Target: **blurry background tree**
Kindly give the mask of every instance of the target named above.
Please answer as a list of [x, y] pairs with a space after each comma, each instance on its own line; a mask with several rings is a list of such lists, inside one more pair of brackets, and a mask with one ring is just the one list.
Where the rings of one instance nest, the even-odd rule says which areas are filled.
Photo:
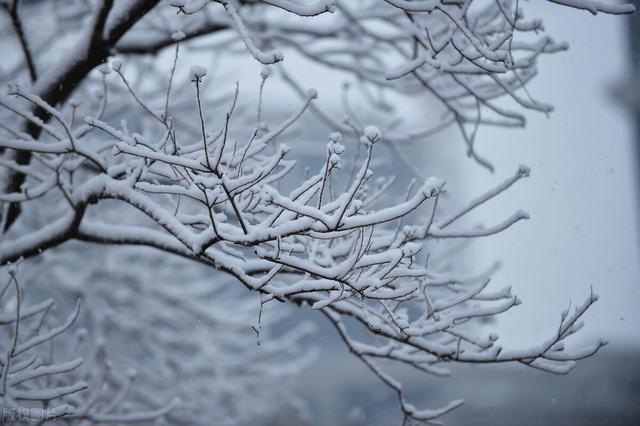
[[[304, 421], [304, 407], [281, 382], [307, 364], [309, 355], [299, 345], [309, 328], [303, 324], [273, 336], [262, 325], [262, 306], [286, 301], [318, 310], [331, 322], [349, 350], [396, 393], [406, 422], [433, 422], [462, 403], [459, 399], [435, 409], [420, 409], [408, 402], [401, 383], [382, 369], [386, 363], [397, 362], [436, 376], [449, 374], [444, 363], [517, 363], [561, 375], [605, 344], [603, 340], [575, 350], [563, 342], [582, 327], [581, 318], [597, 297], [559, 314], [559, 326], [547, 338], [524, 349], [503, 349], [497, 336], [476, 325], [521, 303], [510, 289], [490, 286], [491, 271], [464, 275], [457, 241], [491, 236], [528, 217], [520, 210], [485, 227], [459, 227], [459, 220], [530, 174], [527, 167], [460, 207], [447, 202], [444, 183], [411, 166], [402, 143], [428, 139], [448, 126], [456, 126], [466, 145], [466, 154], [488, 170], [492, 163], [477, 152], [474, 141], [482, 125], [521, 127], [526, 123], [521, 108], [549, 113], [553, 107], [533, 99], [525, 86], [536, 74], [537, 57], [567, 49], [544, 34], [541, 20], [525, 18], [519, 1], [428, 0], [324, 1], [113, 1], [35, 2], [4, 1], [3, 49], [11, 52], [2, 80], [11, 84], [1, 100], [2, 170], [0, 264], [9, 265], [15, 295], [6, 306], [8, 330], [3, 345], [3, 408], [36, 408], [34, 419], [47, 415], [92, 421], [147, 421], [151, 418], [222, 424], [249, 424], [276, 416], [287, 406], [298, 421]], [[59, 394], [50, 381], [29, 383], [24, 374], [40, 377], [37, 369], [66, 373], [79, 367], [63, 369], [52, 354], [45, 361], [14, 360], [27, 337], [20, 335], [21, 302], [15, 263], [36, 295], [58, 298], [63, 305], [80, 298], [87, 302], [78, 320], [89, 331], [90, 353], [84, 365], [91, 380]], [[343, 118], [315, 104], [314, 75], [305, 73], [309, 63], [354, 76], [357, 82], [357, 107], [350, 86], [342, 89]], [[408, 128], [402, 97], [423, 96], [433, 101], [433, 121], [419, 128]], [[248, 56], [265, 66], [253, 91], [241, 89], [227, 69]], [[552, 2], [595, 13], [632, 13], [633, 6], [601, 2], [573, 0]], [[300, 98], [295, 112], [282, 119], [283, 92], [276, 101], [263, 96], [264, 87], [273, 80]], [[142, 378], [137, 393], [129, 393], [125, 365], [133, 366]], [[389, 149], [405, 167], [398, 170], [376, 157], [380, 149]], [[43, 318], [34, 332], [47, 327], [50, 301], [28, 311]], [[320, 119], [324, 136], [292, 131]], [[20, 405], [25, 391], [35, 394], [26, 407]], [[392, 194], [398, 184], [407, 188], [404, 197]], [[213, 69], [194, 64], [213, 58]], [[87, 242], [112, 247], [87, 250]], [[237, 293], [238, 282], [252, 292]]]

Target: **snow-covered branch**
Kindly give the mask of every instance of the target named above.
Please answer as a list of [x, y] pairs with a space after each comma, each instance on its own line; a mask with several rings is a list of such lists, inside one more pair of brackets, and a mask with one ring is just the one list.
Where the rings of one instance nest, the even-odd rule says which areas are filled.
[[[533, 99], [526, 86], [536, 75], [538, 57], [567, 49], [545, 34], [542, 20], [524, 18], [525, 2], [457, 0], [308, 0], [189, 0], [121, 2], [89, 1], [86, 10], [54, 10], [54, 33], [41, 45], [31, 40], [22, 14], [51, 12], [49, 2], [5, 3], [24, 63], [1, 78], [21, 81], [0, 96], [0, 266], [8, 269], [10, 277], [0, 290], [0, 389], [4, 406], [33, 414], [29, 419], [83, 420], [90, 423], [146, 421], [159, 418], [194, 422], [201, 407], [218, 397], [215, 424], [238, 424], [242, 411], [250, 422], [276, 411], [283, 401], [299, 410], [299, 399], [279, 386], [282, 379], [309, 363], [298, 342], [311, 330], [303, 324], [275, 337], [262, 324], [262, 308], [273, 301], [302, 306], [329, 319], [349, 350], [397, 395], [405, 418], [429, 424], [462, 404], [458, 399], [438, 409], [419, 409], [408, 402], [401, 383], [382, 368], [384, 361], [398, 362], [430, 375], [447, 376], [446, 363], [515, 363], [557, 374], [567, 373], [576, 362], [600, 350], [603, 340], [576, 351], [566, 341], [580, 329], [585, 312], [598, 298], [593, 294], [573, 311], [565, 311], [548, 339], [524, 349], [503, 348], [498, 335], [478, 330], [477, 320], [496, 317], [520, 305], [520, 299], [485, 273], [463, 277], [450, 266], [459, 256], [439, 253], [434, 242], [488, 238], [522, 224], [529, 214], [519, 210], [480, 226], [468, 225], [476, 210], [530, 176], [527, 166], [458, 207], [444, 193], [458, 190], [420, 169], [409, 186], [378, 169], [377, 160], [387, 147], [408, 164], [402, 143], [424, 140], [450, 126], [458, 126], [470, 157], [490, 169], [492, 165], [475, 151], [475, 140], [481, 125], [524, 126], [524, 109], [550, 114], [552, 106]], [[314, 73], [294, 72], [284, 55], [356, 78], [367, 108], [351, 108], [345, 84], [342, 118], [317, 104], [317, 90], [306, 90]], [[245, 88], [198, 65], [183, 66], [185, 49], [196, 48], [221, 62], [244, 54], [265, 65], [256, 97], [246, 96]], [[14, 265], [36, 265], [31, 259], [45, 259], [51, 265], [44, 275], [67, 301], [82, 299], [66, 318], [51, 320], [55, 298], [24, 304]], [[411, 130], [387, 99], [388, 92], [410, 96], [426, 95], [441, 105], [442, 119]], [[299, 97], [299, 104], [278, 122], [264, 110], [264, 85], [277, 77]], [[596, 13], [632, 13], [634, 6], [587, 0], [547, 0], [552, 3]], [[30, 355], [63, 339], [87, 343], [86, 355], [59, 358]], [[314, 113], [330, 130], [308, 142], [294, 132]], [[140, 371], [149, 386], [133, 392], [134, 375], [124, 368], [127, 356], [151, 361]], [[322, 146], [323, 158], [298, 166], [308, 147]], [[159, 54], [171, 47], [169, 62], [135, 55]], [[175, 383], [175, 395], [167, 395], [167, 382]], [[89, 330], [70, 337], [78, 324]], [[250, 411], [240, 405], [260, 399]], [[131, 351], [110, 351], [120, 343]], [[113, 259], [105, 272], [102, 256]], [[83, 279], [68, 278], [84, 270]], [[229, 286], [245, 293], [227, 293]]]
[[[15, 91], [14, 95], [38, 104], [58, 121], [57, 125], [42, 122], [55, 141], [35, 141], [19, 138], [0, 142], [5, 148], [30, 150], [42, 167], [34, 167], [20, 193], [3, 194], [3, 198], [26, 204], [38, 202], [42, 192], [58, 206], [48, 225], [38, 230], [27, 229], [0, 243], [0, 263], [5, 264], [36, 255], [73, 239], [110, 245], [147, 246], [222, 271], [259, 296], [263, 304], [271, 300], [287, 301], [321, 311], [334, 324], [352, 352], [399, 395], [402, 410], [408, 418], [431, 421], [461, 404], [456, 401], [440, 410], [419, 410], [405, 400], [401, 385], [381, 370], [374, 358], [392, 359], [431, 374], [445, 374], [444, 362], [481, 363], [517, 362], [553, 373], [566, 372], [576, 360], [596, 351], [600, 345], [574, 352], [559, 347], [574, 331], [576, 322], [593, 301], [562, 322], [559, 334], [549, 343], [521, 351], [503, 351], [496, 335], [476, 336], [470, 326], [474, 319], [498, 316], [521, 303], [508, 289], [494, 290], [486, 276], [461, 279], [424, 261], [430, 241], [453, 238], [479, 238], [501, 233], [528, 215], [518, 210], [510, 218], [483, 228], [448, 227], [530, 174], [524, 165], [511, 177], [457, 209], [447, 206], [442, 197], [446, 183], [434, 177], [410, 188], [403, 201], [384, 204], [394, 186], [375, 180], [372, 160], [386, 137], [375, 125], [357, 129], [365, 154], [350, 171], [342, 165], [351, 154], [344, 145], [346, 136], [334, 131], [326, 144], [326, 157], [315, 173], [300, 179], [295, 166], [295, 150], [276, 142], [301, 119], [317, 94], [311, 90], [297, 112], [271, 130], [234, 128], [239, 91], [236, 87], [219, 131], [208, 129], [211, 118], [203, 94], [208, 70], [194, 65], [189, 78], [193, 107], [171, 117], [157, 115], [125, 80], [117, 63], [118, 79], [136, 106], [143, 105], [145, 135], [132, 132], [124, 121], [119, 127], [95, 117], [86, 117], [83, 124], [70, 125], [62, 112], [28, 94]], [[351, 338], [344, 319], [350, 317], [379, 341], [375, 344]], [[195, 122], [184, 143], [174, 124], [179, 119]], [[94, 211], [120, 212], [110, 219], [90, 214]], [[176, 295], [164, 294], [162, 300], [186, 303]], [[158, 313], [164, 309], [149, 307], [138, 311]], [[49, 337], [67, 329], [62, 326], [51, 330]], [[30, 341], [17, 346], [29, 348]], [[32, 179], [38, 186], [30, 189]]]

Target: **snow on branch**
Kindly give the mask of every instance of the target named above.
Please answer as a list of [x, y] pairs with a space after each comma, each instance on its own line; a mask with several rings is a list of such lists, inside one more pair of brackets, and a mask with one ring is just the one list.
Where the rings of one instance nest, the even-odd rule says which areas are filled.
[[[0, 143], [0, 147], [29, 150], [43, 166], [34, 165], [21, 192], [2, 195], [23, 204], [37, 203], [42, 192], [57, 205], [48, 225], [38, 230], [26, 229], [0, 243], [0, 264], [7, 264], [51, 249], [71, 239], [111, 245], [146, 246], [222, 271], [245, 288], [260, 295], [261, 304], [276, 300], [307, 306], [324, 314], [335, 326], [347, 345], [381, 380], [398, 394], [400, 406], [407, 418], [430, 422], [462, 404], [459, 400], [437, 410], [420, 410], [405, 400], [401, 385], [379, 366], [375, 359], [386, 359], [410, 365], [428, 374], [447, 374], [443, 362], [488, 363], [516, 362], [552, 373], [566, 373], [575, 361], [596, 352], [602, 342], [577, 351], [565, 349], [564, 340], [577, 331], [578, 321], [596, 298], [592, 297], [572, 315], [564, 315], [558, 332], [553, 339], [525, 350], [503, 350], [495, 334], [476, 336], [469, 326], [476, 319], [497, 316], [522, 303], [509, 289], [493, 290], [490, 279], [484, 275], [463, 279], [425, 260], [430, 241], [453, 238], [472, 239], [496, 235], [529, 216], [519, 210], [505, 220], [483, 228], [447, 228], [529, 175], [529, 169], [522, 165], [513, 176], [455, 210], [443, 203], [444, 182], [432, 177], [410, 188], [403, 201], [388, 203], [394, 187], [374, 180], [373, 160], [385, 135], [376, 125], [357, 129], [357, 142], [365, 151], [350, 170], [344, 167], [351, 153], [343, 144], [347, 136], [336, 132], [327, 138], [324, 162], [301, 180], [296, 173], [295, 149], [278, 142], [301, 118], [317, 94], [310, 90], [296, 113], [268, 131], [261, 122], [248, 129], [235, 125], [240, 89], [236, 85], [218, 131], [208, 128], [216, 117], [210, 114], [206, 94], [207, 69], [193, 66], [189, 77], [191, 108], [173, 109], [175, 116], [142, 115], [144, 134], [134, 133], [124, 121], [119, 125], [88, 115], [74, 127], [62, 112], [27, 93], [14, 91], [14, 96], [42, 104], [59, 123], [48, 129], [56, 141], [34, 141], [18, 136]], [[69, 322], [14, 346], [19, 354], [68, 330]], [[377, 339], [375, 344], [352, 338], [344, 319], [349, 317]], [[143, 102], [125, 78], [118, 81], [134, 106]], [[181, 304], [190, 303], [178, 295], [165, 293], [161, 300]], [[161, 305], [138, 310], [159, 315], [166, 311]], [[180, 121], [193, 125], [181, 133], [174, 123]], [[113, 212], [103, 217], [92, 215], [91, 211]], [[94, 421], [116, 418], [100, 414]], [[122, 328], [131, 334], [131, 325], [122, 322]], [[24, 117], [18, 105], [11, 110]]]

